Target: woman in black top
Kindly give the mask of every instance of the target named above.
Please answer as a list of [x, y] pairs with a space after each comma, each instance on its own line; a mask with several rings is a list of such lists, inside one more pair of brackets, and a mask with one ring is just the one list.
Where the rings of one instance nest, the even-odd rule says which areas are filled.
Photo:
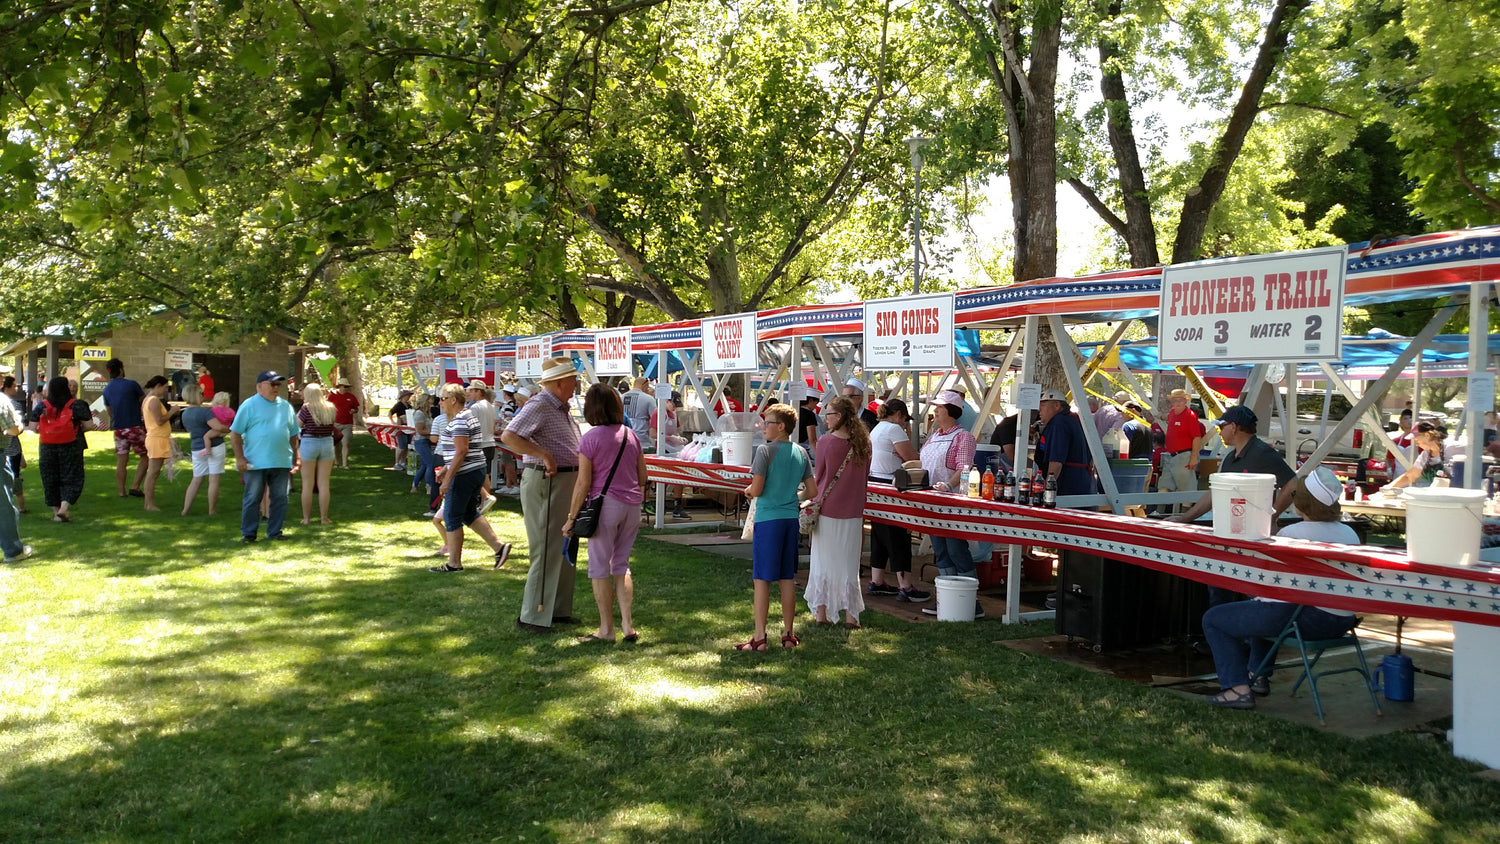
[[[39, 447], [39, 467], [46, 504], [54, 510], [53, 522], [70, 522], [69, 509], [81, 497], [84, 481], [84, 460], [79, 441], [83, 436], [84, 427], [93, 417], [86, 403], [73, 399], [67, 377], [60, 376], [49, 380], [44, 398], [33, 410], [30, 416], [30, 429], [43, 435], [44, 440]], [[56, 433], [58, 417], [66, 417], [72, 436]]]

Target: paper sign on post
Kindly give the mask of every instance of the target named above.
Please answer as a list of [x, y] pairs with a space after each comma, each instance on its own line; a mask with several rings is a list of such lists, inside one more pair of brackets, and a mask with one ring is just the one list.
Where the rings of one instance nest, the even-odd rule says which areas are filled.
[[455, 344], [455, 358], [457, 374], [461, 380], [482, 379], [484, 375], [484, 341], [475, 341]]
[[954, 293], [944, 293], [925, 296], [902, 297], [864, 302], [863, 366], [866, 371], [889, 370], [948, 370], [954, 366]]
[[632, 330], [628, 328], [595, 331], [595, 375], [600, 376], [628, 376], [632, 374], [631, 358], [632, 342], [631, 338]]
[[1348, 247], [1340, 246], [1294, 253], [1199, 262], [1163, 268], [1159, 322], [1159, 360], [1166, 364], [1298, 362], [1334, 361], [1340, 359], [1345, 271]]
[[1042, 390], [1041, 385], [1032, 383], [1017, 383], [1014, 389], [1014, 402], [1019, 410], [1035, 411], [1039, 409]]
[[702, 373], [717, 374], [759, 371], [757, 348], [758, 317], [754, 312], [730, 316], [705, 318], [701, 322]]
[[169, 371], [192, 369], [192, 353], [190, 350], [168, 349], [165, 352], [165, 370]]

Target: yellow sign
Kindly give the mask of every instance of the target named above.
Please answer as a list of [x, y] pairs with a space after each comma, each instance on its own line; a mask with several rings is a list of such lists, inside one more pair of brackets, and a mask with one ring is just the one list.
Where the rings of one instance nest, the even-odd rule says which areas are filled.
[[95, 361], [108, 361], [111, 357], [111, 347], [80, 346], [76, 348], [77, 359], [84, 362]]

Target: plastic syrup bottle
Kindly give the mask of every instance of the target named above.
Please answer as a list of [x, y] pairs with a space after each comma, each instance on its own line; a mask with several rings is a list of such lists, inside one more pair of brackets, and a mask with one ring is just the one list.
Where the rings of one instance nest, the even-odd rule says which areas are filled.
[[1006, 470], [1004, 480], [1001, 486], [1000, 499], [1003, 503], [1013, 504], [1016, 500], [1016, 494], [1017, 476], [1013, 469]]
[[969, 498], [979, 498], [981, 490], [981, 478], [977, 466], [970, 466], [966, 476], [965, 491]]
[[987, 467], [981, 479], [979, 497], [985, 500], [993, 500], [995, 496], [995, 491], [994, 487], [995, 477], [993, 470], [989, 467]]
[[1031, 505], [1038, 507], [1046, 506], [1044, 500], [1046, 481], [1042, 472], [1039, 471], [1033, 474], [1031, 489]]
[[1043, 496], [1043, 502], [1042, 506], [1049, 509], [1055, 509], [1057, 505], [1057, 490], [1056, 477], [1049, 475], [1046, 480]]
[[1030, 497], [1031, 483], [1030, 472], [1028, 471], [1020, 475], [1017, 484], [1015, 504], [1026, 506], [1030, 504]]

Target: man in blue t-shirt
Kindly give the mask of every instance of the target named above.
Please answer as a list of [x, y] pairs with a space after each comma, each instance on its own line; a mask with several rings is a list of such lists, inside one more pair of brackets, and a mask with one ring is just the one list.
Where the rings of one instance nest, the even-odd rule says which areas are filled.
[[[103, 391], [103, 399], [109, 411], [115, 446], [117, 492], [120, 497], [131, 496], [142, 497], [143, 472], [146, 462], [145, 427], [141, 408], [145, 398], [145, 392], [138, 383], [124, 377], [123, 362], [116, 357], [106, 363], [110, 379]], [[132, 450], [138, 457], [133, 485], [128, 490], [125, 483], [130, 455]]]
[[1046, 390], [1041, 397], [1038, 414], [1043, 426], [1038, 442], [1039, 460], [1047, 475], [1057, 477], [1057, 495], [1086, 495], [1094, 492], [1094, 483], [1090, 467], [1091, 463], [1087, 441], [1080, 420], [1069, 411], [1065, 395], [1060, 391]]
[[278, 394], [286, 379], [274, 371], [264, 371], [257, 376], [256, 394], [241, 404], [231, 426], [231, 442], [235, 455], [237, 468], [244, 478], [241, 530], [243, 543], [256, 542], [261, 499], [268, 489], [270, 498], [266, 536], [271, 540], [286, 539], [282, 529], [288, 500], [291, 473], [299, 468], [299, 428], [290, 404]]

